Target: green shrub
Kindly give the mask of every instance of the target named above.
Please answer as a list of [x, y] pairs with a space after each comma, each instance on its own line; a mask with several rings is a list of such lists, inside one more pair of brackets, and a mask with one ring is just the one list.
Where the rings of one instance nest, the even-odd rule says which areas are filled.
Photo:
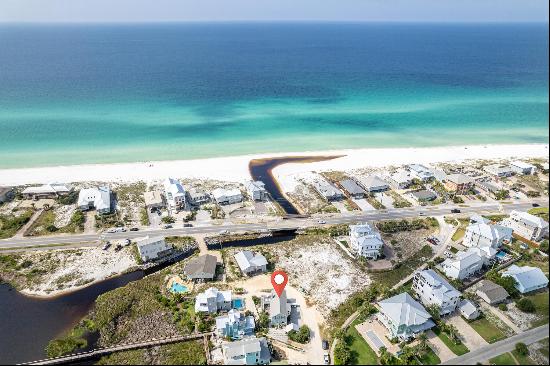
[[523, 298], [518, 301], [517, 301], [516, 305], [518, 308], [520, 310], [527, 313], [531, 313], [535, 312], [536, 309], [534, 304], [530, 299], [526, 298]]

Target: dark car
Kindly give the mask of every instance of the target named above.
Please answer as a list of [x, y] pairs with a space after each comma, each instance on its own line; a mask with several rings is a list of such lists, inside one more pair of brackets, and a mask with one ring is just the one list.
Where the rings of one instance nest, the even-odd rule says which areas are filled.
[[534, 203], [533, 202], [532, 207], [540, 207], [540, 204], [536, 203]]
[[183, 227], [192, 227], [194, 226], [190, 223], [185, 223], [184, 222]]
[[452, 208], [451, 213], [461, 213], [461, 210], [459, 209], [453, 209]]
[[322, 349], [324, 350], [328, 350], [329, 348], [329, 342], [326, 340], [322, 340]]
[[135, 227], [134, 227], [129, 230], [131, 231], [139, 231], [139, 228]]

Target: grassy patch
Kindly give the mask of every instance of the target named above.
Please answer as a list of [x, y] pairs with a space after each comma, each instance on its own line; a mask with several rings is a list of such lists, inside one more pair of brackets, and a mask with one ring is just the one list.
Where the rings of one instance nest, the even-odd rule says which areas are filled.
[[520, 365], [533, 365], [537, 364], [528, 356], [530, 355], [525, 356], [520, 354], [515, 350], [511, 352], [515, 359], [517, 360]]
[[56, 233], [79, 233], [84, 231], [84, 216], [82, 212], [78, 210], [74, 212], [68, 225], [59, 228], [54, 225], [56, 218], [55, 212], [52, 210], [47, 210], [42, 212], [38, 218], [34, 221], [29, 230], [29, 235], [31, 236], [50, 235]]
[[462, 239], [464, 237], [465, 233], [465, 228], [459, 227], [455, 232], [452, 237], [453, 242], [454, 241], [458, 241]]
[[441, 363], [440, 359], [430, 347], [419, 359], [422, 365], [437, 365]]
[[469, 322], [470, 326], [486, 341], [489, 343], [494, 343], [501, 340], [506, 338], [506, 334], [499, 328], [491, 322], [486, 318], [482, 316], [476, 320]]
[[27, 209], [22, 214], [18, 215], [8, 214], [4, 214], [0, 215], [0, 239], [3, 239], [12, 237], [29, 221], [33, 214], [33, 209]]
[[431, 330], [435, 331], [434, 332], [441, 340], [452, 352], [458, 356], [465, 354], [469, 352], [469, 350], [463, 343], [456, 345], [447, 335], [447, 334], [441, 331], [440, 328], [437, 327]]
[[360, 322], [356, 320], [351, 324], [346, 333], [346, 341], [352, 353], [352, 364], [363, 365], [374, 365], [378, 364], [378, 359], [376, 354], [356, 329], [355, 326]]
[[549, 208], [547, 207], [540, 207], [536, 208], [533, 208], [528, 211], [528, 213], [539, 217], [545, 220], [545, 221], [549, 221]]
[[539, 319], [531, 323], [531, 327], [533, 328], [549, 323], [549, 291], [544, 291], [546, 292], [537, 293], [530, 295], [524, 297], [529, 299], [534, 303], [535, 307], [535, 313]]
[[79, 349], [85, 348], [88, 344], [86, 337], [87, 333], [95, 331], [95, 324], [87, 319], [83, 319], [79, 324], [63, 337], [54, 340], [50, 342], [45, 349], [47, 356], [51, 358], [60, 356], [71, 353]]
[[489, 360], [489, 363], [495, 365], [515, 365], [516, 363], [514, 359], [510, 353], [503, 353], [505, 354], [500, 355]]
[[370, 274], [373, 282], [381, 284], [391, 288], [412, 273], [428, 259], [433, 256], [433, 250], [430, 245], [425, 245], [414, 255], [400, 264], [398, 264], [396, 268], [390, 271], [373, 273]]

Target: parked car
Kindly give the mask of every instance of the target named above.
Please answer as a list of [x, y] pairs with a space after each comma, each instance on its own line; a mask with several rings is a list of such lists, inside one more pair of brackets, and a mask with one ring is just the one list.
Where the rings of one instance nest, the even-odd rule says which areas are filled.
[[121, 244], [117, 244], [115, 247], [115, 251], [118, 252], [123, 249], [122, 245]]
[[104, 251], [108, 249], [110, 249], [108, 248], [112, 245], [111, 244], [108, 240], [102, 247], [102, 251], [103, 249]]
[[228, 235], [230, 234], [229, 230], [222, 230], [218, 233], [221, 235]]
[[129, 239], [125, 239], [123, 243], [123, 247], [124, 245], [125, 247], [130, 245], [131, 244], [131, 240]]
[[540, 204], [536, 203], [534, 203], [533, 202], [532, 207], [540, 207]]
[[192, 227], [194, 226], [190, 223], [185, 223], [184, 222], [183, 227]]
[[167, 224], [162, 228], [167, 229], [169, 229], [173, 227], [171, 224]]
[[129, 230], [131, 231], [139, 231], [139, 228], [135, 227], [134, 227]]
[[318, 224], [326, 224], [326, 221], [324, 220], [318, 220]]
[[328, 353], [325, 353], [324, 356], [324, 364], [326, 365], [330, 365], [330, 357]]
[[322, 349], [324, 350], [328, 350], [329, 348], [329, 342], [326, 340], [322, 340]]
[[461, 213], [461, 210], [459, 209], [451, 209], [451, 213]]

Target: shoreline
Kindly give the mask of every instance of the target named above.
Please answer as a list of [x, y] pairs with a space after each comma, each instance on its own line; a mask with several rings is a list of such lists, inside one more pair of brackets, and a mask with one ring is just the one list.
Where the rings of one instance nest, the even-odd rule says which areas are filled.
[[549, 153], [549, 144], [504, 144], [500, 145], [469, 145], [434, 147], [389, 148], [374, 148], [263, 154], [201, 159], [104, 164], [91, 164], [28, 168], [0, 169], [0, 185], [11, 185], [40, 184], [56, 182], [67, 183], [91, 181], [114, 182], [156, 181], [167, 177], [209, 179], [224, 181], [243, 181], [250, 180], [249, 163], [254, 160], [298, 157], [315, 159], [317, 157], [340, 156], [332, 160], [306, 163], [285, 163], [273, 169], [275, 176], [303, 171], [322, 170], [342, 170], [371, 167], [380, 167], [415, 163], [428, 164], [444, 162], [456, 162], [475, 159], [482, 160], [513, 158], [547, 158]]

